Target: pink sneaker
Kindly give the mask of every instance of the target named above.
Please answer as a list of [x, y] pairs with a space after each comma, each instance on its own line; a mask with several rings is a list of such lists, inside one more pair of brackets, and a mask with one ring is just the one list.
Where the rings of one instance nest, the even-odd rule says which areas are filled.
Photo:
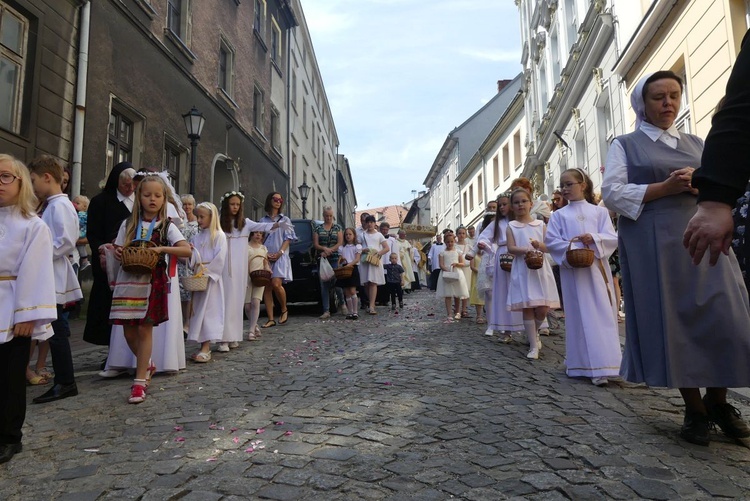
[[131, 394], [129, 398], [128, 397], [128, 402], [132, 404], [136, 404], [144, 402], [146, 398], [146, 387], [138, 384], [131, 385]]

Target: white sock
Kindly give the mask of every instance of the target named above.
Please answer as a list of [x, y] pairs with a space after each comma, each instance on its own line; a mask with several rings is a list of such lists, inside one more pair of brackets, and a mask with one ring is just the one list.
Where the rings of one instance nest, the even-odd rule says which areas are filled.
[[143, 386], [145, 387], [146, 385], [146, 380], [144, 379], [134, 379], [134, 385]]
[[523, 320], [524, 328], [530, 347], [530, 351], [538, 349], [537, 341], [537, 337], [536, 322], [533, 320]]

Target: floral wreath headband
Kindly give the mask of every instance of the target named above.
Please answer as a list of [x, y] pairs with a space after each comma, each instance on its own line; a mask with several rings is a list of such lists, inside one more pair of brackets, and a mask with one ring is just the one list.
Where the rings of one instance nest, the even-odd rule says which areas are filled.
[[223, 194], [220, 200], [220, 203], [223, 203], [223, 201], [234, 196], [238, 197], [239, 198], [244, 202], [245, 197], [243, 193], [236, 191], [230, 191], [232, 192], [227, 192]]
[[208, 209], [210, 213], [215, 207], [212, 203], [208, 202], [200, 202], [196, 207], [196, 209], [201, 208]]

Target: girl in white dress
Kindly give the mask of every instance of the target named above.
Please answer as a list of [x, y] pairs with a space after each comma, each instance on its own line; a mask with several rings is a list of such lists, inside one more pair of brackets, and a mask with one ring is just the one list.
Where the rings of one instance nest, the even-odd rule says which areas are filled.
[[[361, 259], [362, 265], [360, 268], [360, 283], [365, 288], [369, 303], [368, 314], [373, 315], [377, 314], [375, 307], [378, 285], [385, 285], [385, 278], [383, 264], [383, 256], [389, 252], [388, 244], [385, 238], [376, 228], [375, 216], [368, 215], [365, 220], [365, 226], [366, 230], [362, 232], [361, 237], [362, 252]], [[374, 253], [381, 257], [379, 265], [374, 265], [367, 262], [367, 257], [369, 253]]]
[[523, 330], [523, 319], [521, 311], [513, 311], [508, 309], [508, 299], [510, 283], [510, 273], [503, 270], [500, 266], [499, 261], [502, 254], [508, 253], [507, 242], [507, 230], [509, 221], [508, 216], [510, 212], [510, 200], [508, 194], [504, 193], [497, 198], [497, 207], [496, 218], [483, 229], [478, 239], [478, 247], [486, 252], [492, 252], [494, 268], [492, 285], [492, 289], [486, 293], [485, 304], [488, 320], [488, 327], [484, 334], [491, 337], [496, 329], [502, 333], [501, 342], [508, 343], [512, 341], [511, 332]]
[[343, 236], [344, 245], [339, 250], [339, 268], [346, 267], [352, 268], [352, 273], [349, 279], [337, 280], [337, 283], [344, 289], [345, 299], [348, 312], [347, 319], [354, 320], [359, 319], [358, 314], [359, 300], [357, 296], [357, 288], [360, 284], [359, 271], [359, 267], [362, 250], [362, 246], [357, 243], [357, 237], [355, 228], [345, 228]]
[[30, 175], [24, 164], [10, 155], [0, 154], [0, 261], [0, 363], [4, 369], [0, 373], [0, 400], [3, 404], [3, 410], [0, 414], [0, 454], [8, 460], [15, 454], [21, 451], [22, 429], [26, 414], [26, 384], [25, 373], [29, 358], [31, 341], [48, 339], [52, 334], [51, 323], [57, 319], [56, 296], [51, 279], [53, 275], [53, 248], [50, 230], [34, 212], [37, 200], [33, 193]]
[[[569, 377], [589, 377], [594, 385], [603, 386], [608, 383], [608, 377], [618, 377], [622, 357], [619, 340], [616, 297], [608, 259], [617, 247], [617, 237], [607, 209], [594, 205], [591, 181], [585, 173], [578, 169], [568, 169], [561, 174], [559, 187], [570, 204], [552, 213], [545, 239], [549, 252], [559, 265], [563, 297], [566, 306], [566, 372]], [[583, 268], [572, 268], [566, 260], [566, 252], [573, 239], [577, 248], [583, 245], [594, 249], [595, 261], [591, 266]]]
[[[444, 297], [447, 316], [446, 323], [450, 323], [461, 318], [460, 308], [462, 299], [468, 299], [469, 294], [465, 276], [463, 269], [469, 267], [463, 256], [455, 247], [455, 234], [449, 233], [444, 236], [445, 249], [438, 256], [441, 272], [438, 281], [436, 292], [436, 297]], [[448, 279], [443, 272], [454, 272], [458, 272], [458, 279]]]
[[222, 276], [225, 266], [228, 246], [226, 236], [221, 230], [219, 223], [219, 215], [216, 206], [209, 202], [202, 202], [194, 210], [197, 220], [199, 231], [193, 238], [191, 243], [199, 255], [201, 267], [203, 274], [208, 276], [208, 285], [206, 290], [193, 292], [193, 312], [190, 318], [188, 337], [189, 341], [201, 343], [201, 349], [190, 357], [193, 361], [201, 363], [207, 362], [211, 359], [210, 342], [222, 342], [225, 314], [224, 291]]
[[[468, 290], [471, 283], [472, 275], [472, 270], [469, 262], [466, 258], [467, 254], [469, 254], [473, 247], [473, 242], [467, 238], [468, 236], [466, 227], [461, 226], [456, 231], [456, 238], [457, 240], [455, 246], [457, 251], [461, 254], [465, 261], [466, 266], [460, 269], [464, 274], [466, 285]], [[469, 298], [461, 299], [461, 309], [459, 310], [462, 318], [468, 318]]]
[[248, 274], [248, 236], [253, 231], [270, 231], [279, 227], [279, 223], [257, 223], [244, 217], [244, 195], [236, 191], [224, 193], [221, 199], [220, 225], [227, 238], [227, 263], [223, 271], [222, 278], [224, 290], [225, 310], [224, 328], [221, 342], [218, 346], [217, 351], [226, 352], [231, 348], [236, 348], [243, 339], [243, 310]]
[[276, 325], [274, 318], [274, 295], [279, 303], [280, 309], [279, 324], [283, 325], [288, 321], [288, 315], [286, 297], [286, 291], [283, 286], [293, 280], [291, 261], [289, 254], [289, 247], [292, 242], [296, 241], [297, 237], [290, 219], [282, 213], [284, 199], [279, 192], [272, 192], [267, 195], [264, 207], [266, 214], [260, 222], [280, 224], [285, 226], [267, 235], [264, 243], [268, 250], [268, 258], [272, 265], [272, 274], [271, 285], [264, 288], [264, 300], [268, 321], [264, 324], [264, 328], [272, 327]]
[[[264, 296], [265, 286], [258, 287], [253, 284], [250, 276], [248, 274], [248, 281], [245, 299], [245, 314], [250, 322], [250, 326], [248, 334], [248, 341], [257, 341], [261, 334], [258, 324], [260, 309], [260, 303]], [[250, 241], [248, 245], [248, 273], [265, 269], [267, 261], [268, 250], [263, 243], [265, 234], [262, 232], [252, 232], [250, 236]]]
[[532, 205], [530, 193], [521, 187], [512, 192], [510, 199], [515, 219], [509, 222], [506, 234], [508, 251], [516, 256], [512, 266], [508, 299], [508, 308], [515, 311], [521, 310], [523, 314], [523, 324], [530, 346], [527, 358], [537, 360], [541, 346], [538, 331], [550, 307], [559, 307], [559, 298], [550, 264], [545, 258], [542, 267], [534, 270], [528, 268], [524, 259], [527, 253], [535, 250], [543, 252], [547, 251], [544, 241], [546, 228], [544, 222], [531, 216], [530, 211]]

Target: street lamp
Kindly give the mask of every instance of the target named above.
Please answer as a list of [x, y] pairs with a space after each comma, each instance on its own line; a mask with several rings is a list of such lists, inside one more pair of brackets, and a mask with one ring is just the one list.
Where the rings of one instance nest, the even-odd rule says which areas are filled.
[[202, 130], [205, 123], [205, 119], [202, 113], [200, 112], [193, 106], [189, 112], [183, 115], [182, 115], [190, 142], [191, 146], [191, 161], [190, 172], [189, 193], [195, 195], [195, 184], [197, 161], [197, 144], [200, 139]]
[[303, 181], [303, 184], [298, 187], [299, 194], [302, 201], [302, 213], [303, 219], [306, 219], [306, 204], [309, 193], [310, 187], [306, 183], [306, 181]]

